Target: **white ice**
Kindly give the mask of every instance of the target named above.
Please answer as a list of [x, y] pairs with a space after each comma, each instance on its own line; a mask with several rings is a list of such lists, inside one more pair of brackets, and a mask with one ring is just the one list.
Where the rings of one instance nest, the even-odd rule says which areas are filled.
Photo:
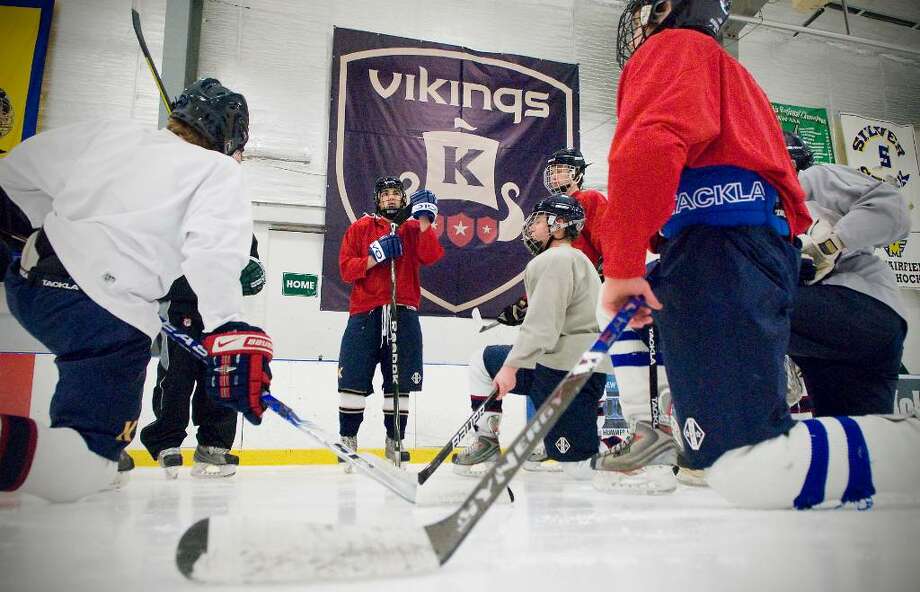
[[[587, 482], [572, 482], [561, 474], [522, 473], [513, 481], [517, 503], [492, 507], [449, 562], [435, 574], [395, 579], [298, 586], [229, 588], [257, 592], [263, 590], [412, 591], [419, 590], [452, 591], [577, 592], [598, 589], [614, 592], [751, 590], [790, 591], [920, 591], [920, 508], [906, 505], [861, 512], [853, 510], [757, 512], [732, 509], [709, 489], [683, 487], [672, 495], [656, 497], [601, 494]], [[415, 508], [361, 475], [345, 475], [339, 466], [243, 467], [235, 477], [219, 480], [193, 480], [186, 467], [177, 481], [167, 481], [158, 468], [137, 468], [124, 489], [94, 495], [74, 504], [51, 504], [21, 494], [0, 494], [0, 590], [7, 592], [195, 591], [225, 589], [185, 581], [174, 565], [175, 546], [184, 529], [199, 519], [210, 515], [233, 514], [344, 524], [428, 524], [452, 511], [451, 507]]]

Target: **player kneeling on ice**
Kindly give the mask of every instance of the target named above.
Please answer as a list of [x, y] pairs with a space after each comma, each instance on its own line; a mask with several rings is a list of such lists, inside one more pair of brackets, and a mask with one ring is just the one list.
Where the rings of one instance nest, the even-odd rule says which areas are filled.
[[8, 307], [19, 323], [54, 354], [59, 376], [50, 406], [51, 428], [24, 417], [0, 415], [0, 491], [20, 490], [54, 501], [70, 501], [107, 488], [115, 476], [118, 458], [135, 434], [152, 340], [161, 332], [157, 302], [177, 278], [184, 275], [197, 296], [204, 332], [204, 345], [211, 360], [205, 377], [207, 393], [259, 424], [264, 409], [259, 395], [269, 387], [272, 341], [263, 331], [241, 321], [240, 272], [248, 264], [252, 227], [249, 202], [244, 194], [240, 158], [248, 136], [248, 109], [244, 97], [221, 86], [216, 79], [195, 82], [177, 99], [166, 129], [155, 130], [130, 121], [92, 121], [44, 132], [24, 141], [0, 162], [0, 185], [38, 230], [29, 239], [19, 258], [7, 270], [5, 282]]
[[[358, 430], [363, 420], [366, 400], [373, 392], [372, 381], [376, 366], [380, 364], [383, 376], [384, 418], [386, 433], [386, 456], [396, 464], [409, 461], [409, 454], [395, 438], [405, 435], [409, 412], [409, 393], [421, 391], [423, 375], [422, 335], [418, 315], [420, 300], [420, 267], [438, 262], [444, 252], [432, 227], [438, 212], [436, 196], [431, 191], [419, 190], [408, 199], [400, 178], [390, 176], [376, 179], [374, 190], [375, 214], [362, 216], [347, 229], [340, 248], [339, 263], [342, 280], [353, 285], [350, 296], [348, 323], [341, 341], [338, 375], [340, 438], [346, 447], [356, 451]], [[394, 424], [394, 366], [398, 373], [399, 425]], [[392, 337], [398, 344], [398, 357], [393, 359]], [[391, 310], [394, 289], [397, 311]]]
[[[755, 508], [803, 508], [851, 502], [867, 507], [875, 494], [918, 495], [920, 468], [914, 457], [920, 446], [920, 419], [888, 416], [833, 417], [794, 422], [787, 407], [784, 359], [790, 337], [790, 319], [798, 280], [800, 255], [792, 240], [811, 225], [802, 190], [789, 158], [781, 130], [767, 98], [750, 74], [718, 44], [730, 4], [724, 0], [631, 0], [623, 13], [618, 32], [618, 56], [623, 69], [618, 92], [618, 124], [609, 155], [610, 197], [604, 216], [605, 277], [600, 304], [609, 317], [629, 298], [641, 294], [649, 305], [630, 321], [635, 329], [655, 321], [660, 327], [680, 441], [691, 469], [706, 469], [707, 484], [733, 504]], [[644, 264], [649, 245], [662, 255], [646, 282]]]
[[[594, 313], [601, 284], [596, 269], [584, 253], [572, 247], [585, 221], [584, 209], [575, 198], [564, 195], [553, 195], [540, 200], [524, 224], [523, 240], [534, 257], [525, 268], [525, 288], [530, 302], [515, 345], [493, 345], [476, 352], [470, 362], [471, 403], [474, 410], [480, 407], [493, 389], [498, 390], [498, 398], [489, 403], [477, 426], [477, 440], [453, 458], [455, 472], [466, 475], [478, 475], [492, 466], [499, 456], [499, 430], [502, 414], [502, 398], [510, 392], [529, 396], [538, 409], [560, 381], [596, 339], [600, 330]], [[606, 374], [595, 372], [544, 440], [547, 456], [561, 463], [565, 471], [579, 475], [590, 475], [589, 459], [598, 452], [597, 407], [606, 385]]]

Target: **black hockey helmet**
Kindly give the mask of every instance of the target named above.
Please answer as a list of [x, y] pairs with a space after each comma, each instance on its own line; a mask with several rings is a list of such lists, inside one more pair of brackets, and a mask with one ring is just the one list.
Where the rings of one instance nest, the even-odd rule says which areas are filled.
[[215, 78], [205, 78], [197, 81], [184, 90], [175, 102], [170, 116], [186, 124], [204, 136], [212, 145], [213, 149], [231, 156], [238, 150], [242, 150], [248, 141], [249, 119], [248, 104], [243, 96], [224, 87]]
[[[403, 211], [407, 205], [407, 196], [402, 182], [398, 177], [390, 176], [381, 176], [375, 181], [374, 190], [374, 201], [377, 214], [385, 217], [392, 221], [401, 222], [406, 219]], [[400, 194], [401, 198], [400, 205], [394, 208], [381, 209], [380, 194], [389, 189], [396, 189]]]
[[[720, 42], [723, 27], [727, 21], [731, 6], [731, 0], [629, 0], [620, 18], [617, 34], [617, 59], [621, 69], [636, 50], [654, 33], [664, 29], [673, 28], [693, 29], [708, 34]], [[665, 17], [661, 18], [670, 2], [671, 12]], [[646, 30], [650, 26], [654, 28], [650, 31]]]
[[797, 171], [803, 171], [810, 167], [814, 164], [814, 155], [811, 149], [803, 139], [795, 133], [783, 130], [783, 133], [788, 153]]
[[[578, 237], [586, 221], [586, 217], [584, 209], [576, 199], [564, 194], [554, 194], [540, 200], [535, 206], [531, 215], [525, 220], [522, 235], [523, 241], [533, 255], [538, 255], [548, 248], [553, 239], [553, 233], [561, 229], [565, 229], [565, 238], [572, 240]], [[540, 215], [546, 215], [549, 228], [549, 238], [544, 241], [541, 241], [532, 236], [531, 227]]]
[[[572, 148], [564, 148], [554, 152], [547, 160], [544, 170], [543, 181], [546, 188], [551, 194], [564, 193], [569, 189], [571, 183], [580, 188], [587, 165], [584, 157], [579, 150]], [[561, 183], [554, 172], [560, 167], [568, 167], [570, 183]]]

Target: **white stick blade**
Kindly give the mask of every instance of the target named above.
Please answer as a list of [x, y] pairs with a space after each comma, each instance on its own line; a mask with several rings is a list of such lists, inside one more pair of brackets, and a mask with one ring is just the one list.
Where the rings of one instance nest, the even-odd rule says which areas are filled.
[[177, 567], [187, 578], [204, 583], [231, 584], [275, 584], [290, 583], [309, 584], [327, 581], [409, 575], [430, 572], [438, 568], [439, 563], [425, 530], [419, 527], [403, 528], [391, 526], [360, 527], [220, 516], [199, 521], [182, 536], [177, 551]]

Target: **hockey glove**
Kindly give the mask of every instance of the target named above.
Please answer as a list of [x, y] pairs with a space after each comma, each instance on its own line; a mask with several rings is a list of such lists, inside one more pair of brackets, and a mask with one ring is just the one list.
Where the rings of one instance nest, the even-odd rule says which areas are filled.
[[265, 268], [260, 260], [254, 257], [250, 257], [249, 263], [241, 272], [240, 280], [242, 288], [242, 294], [245, 296], [255, 295], [261, 291], [265, 284], [266, 276]]
[[[805, 234], [798, 236], [803, 259], [801, 277], [806, 285], [812, 285], [821, 281], [832, 272], [845, 246], [842, 241], [836, 234], [833, 227], [823, 219], [816, 219]], [[814, 268], [814, 275], [812, 279], [808, 279], [808, 268], [811, 263]]]
[[438, 213], [437, 198], [434, 193], [428, 190], [419, 190], [412, 195], [410, 201], [412, 218], [419, 219], [423, 217], [427, 217], [430, 223], [434, 223]]
[[273, 354], [272, 340], [260, 329], [241, 322], [231, 322], [223, 325], [215, 331], [204, 336], [203, 343], [211, 359], [206, 370], [205, 383], [206, 392], [214, 399], [237, 410], [252, 423], [256, 425], [260, 424], [265, 407], [261, 400], [261, 394], [269, 390], [271, 375], [269, 364]]
[[402, 242], [398, 235], [385, 235], [370, 244], [368, 253], [374, 260], [378, 264], [389, 259], [394, 259], [402, 256], [403, 252]]
[[495, 319], [501, 324], [509, 326], [517, 326], [523, 323], [528, 306], [527, 296], [524, 296], [517, 301], [504, 308], [500, 315]]

